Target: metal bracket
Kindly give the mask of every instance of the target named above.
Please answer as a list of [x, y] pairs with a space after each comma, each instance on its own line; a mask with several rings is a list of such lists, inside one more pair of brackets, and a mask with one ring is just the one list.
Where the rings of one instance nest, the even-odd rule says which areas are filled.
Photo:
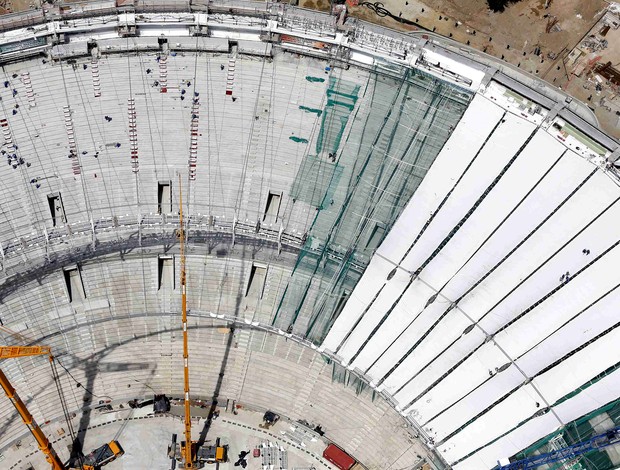
[[236, 214], [233, 220], [232, 233], [232, 246], [234, 246], [235, 242], [235, 236], [236, 228], [238, 221]]
[[284, 230], [283, 224], [281, 222], [280, 227], [278, 233], [278, 240], [277, 238], [278, 246], [278, 254], [281, 254], [282, 248], [282, 238]]
[[562, 102], [557, 102], [554, 106], [548, 113], [545, 119], [545, 124], [548, 124], [558, 115], [561, 110], [565, 108], [566, 103]]
[[489, 67], [486, 72], [485, 75], [481, 81], [481, 87], [482, 87], [486, 88], [495, 75], [497, 73], [498, 69], [494, 67]]
[[620, 146], [619, 146], [611, 153], [607, 160], [608, 162], [613, 164], [614, 163], [619, 159], [620, 159]]
[[142, 219], [141, 214], [138, 214], [138, 221], [137, 219], [138, 225], [138, 236], [139, 246], [142, 246]]
[[95, 250], [96, 246], [96, 236], [95, 232], [94, 223], [92, 218], [91, 216], [90, 221], [92, 236], [92, 247], [93, 251]]

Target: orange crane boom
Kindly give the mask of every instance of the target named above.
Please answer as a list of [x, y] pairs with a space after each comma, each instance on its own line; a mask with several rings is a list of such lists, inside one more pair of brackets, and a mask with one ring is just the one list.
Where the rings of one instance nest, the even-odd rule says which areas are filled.
[[46, 346], [0, 346], [0, 359], [22, 357], [40, 355], [47, 355], [51, 357], [51, 348]]
[[[0, 385], [10, 400], [35, 439], [40, 449], [45, 455], [46, 460], [51, 464], [53, 470], [65, 470], [64, 466], [45, 435], [32, 416], [4, 373], [0, 369]], [[49, 347], [43, 346], [18, 346], [12, 347], [3, 345], [0, 349], [0, 359], [41, 355], [48, 355], [50, 362], [54, 360]]]
[[184, 468], [188, 469], [195, 468], [194, 463], [194, 451], [195, 445], [191, 439], [191, 419], [189, 394], [190, 390], [188, 356], [187, 313], [186, 278], [186, 273], [184, 244], [185, 238], [183, 218], [183, 209], [182, 190], [181, 175], [179, 175], [180, 220], [180, 229], [179, 233], [180, 243], [181, 272], [182, 308], [183, 344], [184, 374], [184, 399], [185, 415], [184, 419], [185, 433], [185, 446], [183, 450], [184, 460]]

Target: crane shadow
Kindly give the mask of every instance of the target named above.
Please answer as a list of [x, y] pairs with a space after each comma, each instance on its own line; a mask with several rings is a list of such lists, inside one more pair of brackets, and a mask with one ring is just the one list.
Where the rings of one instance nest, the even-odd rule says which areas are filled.
[[224, 355], [221, 363], [217, 381], [211, 399], [211, 403], [207, 417], [199, 436], [198, 442], [198, 446], [202, 446], [205, 442], [215, 416], [221, 389], [229, 357], [230, 351], [234, 338], [235, 327], [231, 327], [228, 336]]
[[[197, 443], [199, 447], [204, 445], [216, 414], [217, 406], [229, 359], [231, 349], [233, 344], [235, 332], [234, 323], [229, 329], [224, 354], [221, 362], [215, 387], [211, 399], [211, 403], [207, 417], [199, 436]], [[235, 298], [234, 314], [235, 318], [239, 317], [243, 296], [243, 291], [240, 287]], [[246, 245], [243, 245], [243, 253], [246, 249]], [[242, 270], [245, 262], [242, 263]], [[241, 260], [246, 260], [242, 256]], [[218, 314], [219, 312], [219, 304], [218, 306]]]
[[[106, 373], [123, 371], [140, 370], [151, 367], [149, 363], [102, 363], [97, 359], [89, 359], [89, 360], [77, 362], [78, 366], [84, 370], [84, 374], [86, 378], [86, 385], [78, 384], [84, 391], [82, 400], [85, 406], [90, 406], [94, 396], [92, 392], [96, 378], [100, 373]], [[84, 464], [84, 442], [91, 420], [92, 408], [87, 408], [82, 412], [78, 425], [78, 429], [71, 443], [69, 461], [64, 465], [68, 468], [78, 468], [82, 469]], [[64, 399], [61, 393], [61, 400], [65, 400]]]

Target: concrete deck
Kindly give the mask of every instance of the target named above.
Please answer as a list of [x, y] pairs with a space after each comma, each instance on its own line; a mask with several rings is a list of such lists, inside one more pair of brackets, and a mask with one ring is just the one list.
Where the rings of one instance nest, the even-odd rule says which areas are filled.
[[[162, 416], [152, 416], [147, 409], [130, 409], [95, 415], [85, 437], [84, 450], [89, 451], [111, 440], [117, 440], [126, 452], [122, 457], [105, 466], [105, 470], [154, 469], [169, 469], [172, 461], [165, 455], [173, 433], [177, 433], [179, 442], [183, 435], [183, 424], [180, 418], [172, 415]], [[308, 438], [298, 442], [290, 428], [301, 424], [282, 419], [268, 430], [258, 428], [262, 421], [262, 413], [241, 409], [236, 414], [223, 412], [218, 419], [214, 420], [207, 436], [206, 445], [214, 445], [217, 438], [221, 438], [221, 445], [229, 445], [229, 462], [218, 465], [220, 470], [232, 470], [238, 455], [241, 451], [251, 451], [255, 448], [270, 444], [285, 452], [288, 459], [288, 470], [301, 469], [331, 470], [336, 468], [322, 458], [322, 453], [327, 443], [308, 430]], [[0, 463], [1, 468], [16, 470], [24, 470], [32, 467], [36, 470], [49, 468], [42, 453], [31, 443], [26, 443], [18, 448], [14, 446], [3, 455], [3, 459]], [[62, 459], [68, 458], [70, 438], [66, 434], [52, 445]], [[251, 453], [246, 458], [248, 463], [247, 470], [262, 470], [262, 458], [254, 458]], [[194, 439], [199, 437], [205, 419], [194, 418], [195, 422], [192, 429]], [[57, 431], [67, 427], [58, 425]], [[215, 469], [215, 464], [205, 467]], [[277, 465], [274, 470], [280, 470]]]

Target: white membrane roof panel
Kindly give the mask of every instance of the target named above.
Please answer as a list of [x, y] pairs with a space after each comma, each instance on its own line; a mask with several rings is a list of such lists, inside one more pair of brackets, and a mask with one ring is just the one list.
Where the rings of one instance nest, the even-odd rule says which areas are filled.
[[426, 426], [438, 431], [437, 437], [442, 438], [456, 429], [462, 424], [482, 413], [492, 403], [498, 400], [522, 384], [527, 379], [513, 365], [503, 372], [490, 376], [477, 388], [470, 393], [457, 399], [456, 395], [428, 393], [417, 403], [415, 409]]
[[487, 444], [498, 436], [518, 425], [522, 421], [531, 416], [539, 410], [536, 403], [540, 403], [540, 398], [531, 384], [520, 388], [483, 415], [465, 427], [459, 432], [445, 442], [441, 447], [443, 455], [450, 461], [456, 460], [468, 454], [472, 449], [476, 449]]
[[[485, 336], [479, 329], [475, 328], [463, 337], [463, 345], [460, 349], [452, 348], [440, 356], [430, 365], [420, 372], [416, 379], [408, 383], [394, 397], [402, 404], [407, 404], [431, 387], [434, 394], [447, 394], [463, 396], [489, 377], [489, 372], [504, 365], [509, 360], [505, 356], [494, 351], [490, 354], [483, 353], [490, 348], [496, 348], [492, 343], [486, 343], [471, 356], [464, 360], [467, 349], [472, 350], [478, 345], [484, 342]], [[398, 380], [398, 374], [394, 373], [385, 383], [386, 385], [394, 384], [395, 387], [402, 384], [402, 380]], [[459, 366], [447, 374], [456, 362], [461, 362]], [[406, 368], [406, 360], [400, 367]]]
[[[617, 392], [620, 387], [620, 369], [594, 383], [584, 390], [554, 407], [552, 412], [528, 420], [520, 426], [510, 430], [469, 457], [452, 467], [456, 470], [476, 470], [482, 468], [491, 468], [495, 466], [499, 458], [506, 457], [513, 455], [537, 441], [540, 437], [545, 436], [558, 429], [560, 425], [558, 418], [564, 423], [572, 421], [605, 404], [617, 398]], [[451, 443], [447, 442], [444, 447], [449, 447]], [[472, 448], [470, 453], [478, 449]], [[438, 447], [443, 450], [444, 445]]]
[[539, 180], [560, 157], [564, 153], [564, 149], [546, 133], [538, 131], [499, 181], [448, 243], [427, 266], [421, 274], [425, 281], [438, 288], [445, 284], [476, 251], [486, 239], [494, 231], [519, 203], [529, 193]]
[[552, 403], [582, 386], [602, 372], [618, 363], [620, 359], [620, 349], [618, 345], [620, 341], [620, 328], [616, 328], [589, 344], [548, 371], [534, 379], [535, 384], [548, 401]]
[[[584, 267], [584, 271], [567, 282], [560, 284], [564, 286], [554, 294], [518, 320], [496, 335], [496, 340], [500, 341], [503, 347], [511, 357], [519, 357], [541, 341], [543, 341], [567, 320], [586, 308], [595, 300], [616, 286], [620, 280], [608, 274], [620, 263], [620, 245], [612, 250], [588, 267]], [[607, 219], [609, 223], [600, 222], [609, 229], [598, 233], [598, 237], [593, 237], [588, 245], [596, 249], [599, 244], [604, 247], [614, 243], [616, 235], [610, 235], [620, 233], [620, 217], [611, 214]], [[589, 258], [575, 249], [582, 244], [575, 243], [570, 255], [575, 257], [575, 251], [584, 258]], [[570, 296], [562, 291], [570, 289]]]
[[565, 155], [532, 191], [519, 207], [515, 208], [506, 221], [490, 238], [479, 252], [460, 270], [459, 275], [452, 278], [445, 288], [445, 294], [452, 298], [458, 298], [471, 286], [485, 275], [552, 213], [594, 169], [588, 162], [578, 158], [573, 158]]
[[[528, 421], [505, 436], [486, 446], [471, 456], [452, 466], [454, 470], [479, 470], [485, 468], [492, 468], [496, 465], [499, 458], [512, 456], [535, 441], [531, 436], [543, 436], [555, 430], [559, 425], [558, 421], [553, 414], [548, 413], [540, 417]], [[472, 447], [472, 452], [477, 449]], [[451, 446], [447, 443], [445, 447]], [[444, 445], [438, 448], [443, 449]]]
[[504, 111], [497, 105], [480, 95], [476, 95], [435, 160], [429, 171], [396, 223], [379, 248], [378, 253], [396, 262], [404, 256], [412, 241], [411, 237], [420, 231], [428, 219], [430, 214], [435, 211], [440, 203], [489, 136], [493, 129], [502, 118]]
[[[402, 314], [402, 318], [404, 330], [400, 329], [396, 333], [400, 336], [391, 343], [389, 348], [383, 353], [369, 371], [369, 373], [373, 379], [382, 379], [399, 360], [420, 340], [422, 336], [444, 313], [449, 306], [448, 304], [440, 299], [438, 299], [417, 315], [407, 318], [407, 313], [406, 304], [395, 309], [399, 316]], [[408, 378], [407, 374], [399, 375], [401, 383]], [[390, 332], [390, 336], [394, 336], [394, 331], [386, 330]], [[395, 317], [393, 322], [397, 323], [399, 317]]]
[[620, 369], [616, 369], [599, 380], [595, 381], [576, 395], [554, 407], [555, 412], [563, 422], [570, 422], [618, 398], [618, 390], [620, 390]]
[[566, 354], [586, 343], [619, 321], [616, 308], [620, 303], [620, 287], [614, 290], [583, 311], [578, 313], [573, 316], [563, 315], [564, 324], [549, 336], [532, 347], [516, 361], [518, 365], [528, 377], [534, 376], [546, 363], [552, 363], [560, 359]]
[[431, 255], [438, 245], [462, 219], [489, 185], [494, 181], [498, 174], [526, 141], [534, 129], [534, 125], [518, 117], [509, 114], [505, 116], [493, 133], [453, 191], [443, 207], [439, 210], [426, 230], [402, 263], [406, 269], [415, 270]]
[[[362, 370], [365, 370], [378, 359], [380, 355], [390, 347], [411, 320], [416, 317], [422, 312], [427, 301], [431, 296], [435, 294], [435, 291], [418, 280], [414, 280], [401, 299], [396, 305], [391, 313], [361, 352], [353, 364]], [[391, 357], [386, 360], [393, 365], [395, 361]], [[373, 375], [373, 378], [380, 379], [381, 377]], [[406, 344], [411, 344], [409, 339]]]
[[349, 337], [343, 345], [339, 352], [342, 357], [348, 360], [354, 355], [364, 342], [383, 316], [396, 300], [406, 289], [410, 281], [411, 277], [407, 272], [398, 269], [392, 279], [386, 283], [378, 297], [374, 301], [365, 313]]
[[[478, 320], [490, 311], [502, 298], [508, 294], [530, 274], [539, 268], [540, 264], [567, 242], [580, 230], [617, 197], [617, 188], [603, 175], [596, 174], [586, 183], [512, 254], [509, 259], [501, 265], [460, 302], [460, 307], [472, 317]], [[549, 277], [544, 285], [534, 286], [533, 290], [543, 293], [556, 286], [559, 276], [567, 270], [574, 273], [582, 262], [580, 257], [576, 256], [564, 270], [560, 270], [553, 278]], [[494, 309], [491, 316], [497, 318], [503, 323], [516, 315], [517, 303], [505, 308], [505, 303]], [[522, 299], [522, 306], [525, 301], [529, 305], [531, 299]]]

